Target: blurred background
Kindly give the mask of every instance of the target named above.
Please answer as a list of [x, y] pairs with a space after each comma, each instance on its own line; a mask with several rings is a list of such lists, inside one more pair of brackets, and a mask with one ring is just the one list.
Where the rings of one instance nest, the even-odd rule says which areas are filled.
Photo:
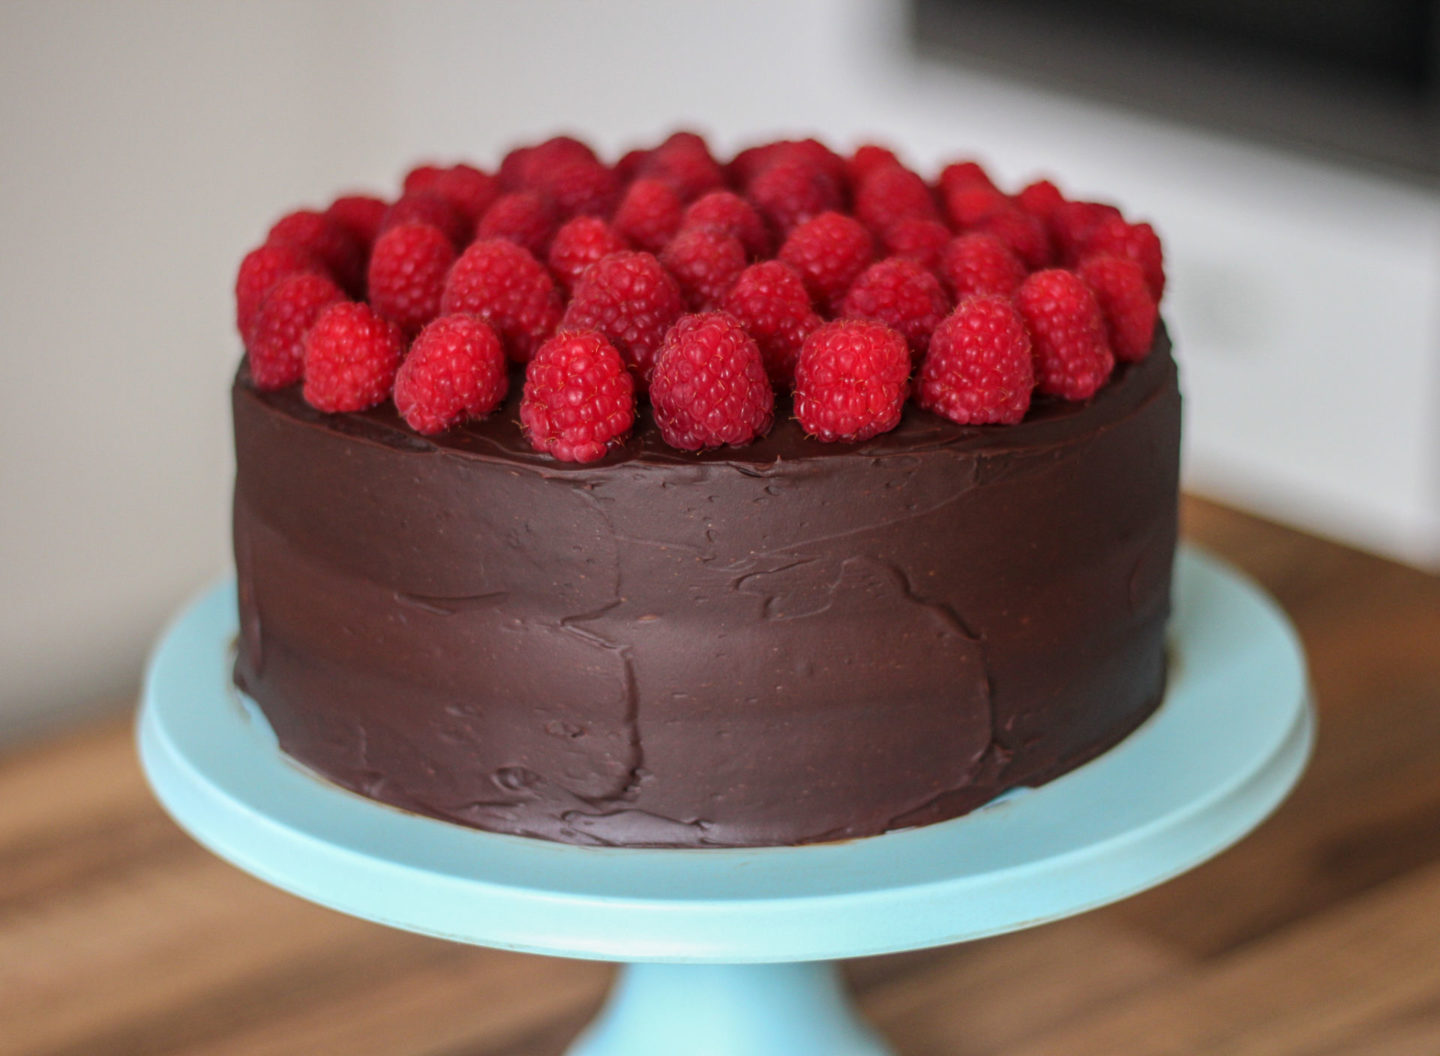
[[498, 2], [9, 3], [0, 6], [0, 317], [0, 597], [0, 745], [131, 701], [145, 651], [170, 611], [229, 566], [230, 449], [227, 384], [240, 354], [230, 298], [235, 265], [282, 212], [357, 188], [393, 194], [401, 173], [418, 159], [471, 159], [488, 169], [513, 142], [577, 130], [611, 156], [682, 126], [707, 133], [718, 153], [782, 134], [818, 134], [840, 149], [879, 139], [929, 174], [942, 160], [974, 155], [1011, 188], [1047, 174], [1074, 196], [1112, 199], [1162, 232], [1171, 282], [1165, 309], [1181, 361], [1187, 402], [1185, 480], [1191, 490], [1431, 571], [1440, 568], [1440, 25], [1435, 2], [1241, 3], [1236, 0], [1115, 0], [1082, 6], [1050, 0], [762, 0], [675, 4], [653, 0]]

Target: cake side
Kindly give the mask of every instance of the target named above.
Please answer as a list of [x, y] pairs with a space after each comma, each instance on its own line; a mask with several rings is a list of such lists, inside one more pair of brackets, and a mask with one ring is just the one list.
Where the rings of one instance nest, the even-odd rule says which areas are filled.
[[236, 675], [276, 728], [283, 750], [345, 787], [398, 806], [484, 829], [582, 843], [673, 846], [782, 844], [861, 836], [956, 816], [1016, 785], [1047, 781], [1117, 742], [1156, 707], [1164, 686], [1164, 635], [1175, 534], [1180, 396], [1164, 332], [1147, 358], [1122, 367], [1090, 402], [1039, 399], [1019, 426], [963, 427], [910, 407], [896, 430], [859, 444], [822, 444], [806, 437], [781, 402], [770, 434], [743, 448], [680, 455], [663, 443], [648, 419], [597, 464], [561, 464], [532, 451], [515, 421], [515, 397], [490, 417], [427, 439], [407, 428], [389, 405], [354, 414], [321, 415], [292, 390], [259, 393], [242, 372], [233, 389], [238, 463], [235, 526], [242, 629]]

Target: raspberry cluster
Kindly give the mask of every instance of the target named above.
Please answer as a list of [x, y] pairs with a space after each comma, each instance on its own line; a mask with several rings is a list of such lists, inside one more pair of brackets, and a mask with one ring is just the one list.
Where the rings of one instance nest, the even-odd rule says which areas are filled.
[[865, 143], [846, 158], [815, 139], [768, 142], [718, 160], [702, 136], [682, 131], [609, 164], [578, 138], [562, 136], [511, 150], [492, 173], [466, 163], [414, 167], [393, 200], [347, 193], [324, 210], [299, 209], [281, 218], [241, 263], [236, 280], [236, 319], [257, 389], [299, 386], [309, 405], [330, 413], [362, 411], [389, 401], [414, 431], [433, 435], [496, 412], [512, 385], [521, 384], [518, 416], [533, 447], [560, 460], [589, 462], [624, 442], [646, 400], [663, 440], [680, 451], [750, 443], [770, 430], [780, 394], [807, 434], [822, 442], [859, 442], [897, 427], [908, 402], [963, 425], [1015, 424], [1027, 417], [1033, 394], [1070, 401], [1090, 400], [1120, 362], [1136, 362], [1151, 350], [1165, 278], [1161, 243], [1150, 224], [1130, 222], [1111, 204], [1069, 199], [1048, 179], [1007, 194], [975, 160], [955, 160], [928, 181], [885, 146]]

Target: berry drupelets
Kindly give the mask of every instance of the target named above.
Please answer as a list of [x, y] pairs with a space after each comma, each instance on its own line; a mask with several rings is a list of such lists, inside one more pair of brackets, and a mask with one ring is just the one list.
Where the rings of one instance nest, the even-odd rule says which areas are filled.
[[[638, 420], [652, 442], [686, 453], [753, 443], [790, 412], [814, 442], [861, 442], [895, 427], [907, 413], [997, 429], [1027, 420], [1032, 402], [1087, 401], [1153, 345], [1166, 278], [1162, 248], [1153, 228], [1106, 203], [1070, 198], [1050, 179], [1009, 188], [973, 160], [951, 162], [929, 176], [881, 144], [865, 144], [846, 157], [811, 138], [764, 143], [725, 159], [695, 132], [684, 131], [610, 161], [580, 139], [563, 135], [510, 151], [492, 170], [460, 161], [411, 168], [392, 198], [348, 191], [325, 207], [292, 209], [241, 262], [235, 281], [236, 325], [246, 346], [251, 384], [266, 391], [296, 386], [316, 410], [339, 414], [387, 404], [417, 434], [435, 437], [496, 413], [522, 417], [533, 447], [561, 461], [594, 461], [616, 450]], [[548, 348], [543, 366], [520, 372]]]

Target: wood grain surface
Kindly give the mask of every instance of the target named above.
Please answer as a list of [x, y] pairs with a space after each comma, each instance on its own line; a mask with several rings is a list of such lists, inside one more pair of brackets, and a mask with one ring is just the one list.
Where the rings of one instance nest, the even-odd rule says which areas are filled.
[[[1298, 625], [1311, 665], [1321, 719], [1315, 760], [1293, 797], [1253, 837], [1188, 875], [1115, 906], [1036, 929], [958, 947], [856, 961], [846, 966], [861, 1009], [905, 1056], [1440, 1056], [1440, 579], [1191, 498], [1184, 506], [1187, 536], [1245, 569], [1276, 596]], [[611, 976], [609, 966], [463, 947], [353, 920], [272, 889], [207, 854], [170, 823], [149, 795], [138, 770], [128, 723], [112, 722], [0, 760], [0, 1056], [555, 1056], [597, 1008]]]

